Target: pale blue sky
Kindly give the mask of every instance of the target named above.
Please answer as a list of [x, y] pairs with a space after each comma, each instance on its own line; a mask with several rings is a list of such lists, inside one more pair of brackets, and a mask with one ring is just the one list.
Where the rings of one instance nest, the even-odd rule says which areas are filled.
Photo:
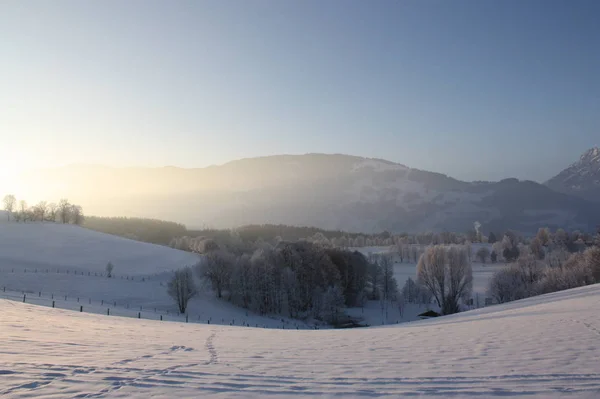
[[341, 153], [382, 158], [468, 180], [513, 177], [544, 181], [575, 160], [585, 149], [600, 143], [600, 4], [593, 0], [411, 1], [200, 1], [35, 1], [5, 0], [0, 3], [0, 135], [4, 154], [0, 166], [4, 171], [29, 166], [53, 166], [77, 162], [123, 165], [200, 167], [244, 157], [314, 152]]

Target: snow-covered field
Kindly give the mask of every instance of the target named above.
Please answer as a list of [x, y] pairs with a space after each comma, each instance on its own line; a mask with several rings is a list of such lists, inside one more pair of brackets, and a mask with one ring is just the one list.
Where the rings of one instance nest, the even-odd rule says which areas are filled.
[[393, 326], [347, 330], [293, 331], [161, 322], [80, 313], [0, 300], [0, 398], [82, 398], [105, 397], [135, 398], [162, 397], [276, 398], [305, 396], [320, 397], [435, 397], [470, 398], [474, 397], [573, 398], [600, 398], [600, 322], [597, 317], [600, 304], [600, 284], [435, 319]]
[[104, 273], [106, 265], [110, 260], [115, 266], [114, 274], [118, 276], [147, 276], [168, 271], [196, 263], [198, 258], [193, 254], [165, 247], [126, 239], [82, 228], [77, 226], [51, 223], [0, 223], [0, 269], [23, 270], [48, 269], [75, 272], [90, 272]]
[[[0, 297], [21, 301], [26, 294], [26, 302], [51, 307], [53, 302], [57, 308], [76, 310], [83, 306], [83, 312], [117, 315], [157, 320], [185, 320], [185, 316], [179, 316], [174, 302], [167, 294], [166, 286], [172, 270], [195, 264], [200, 260], [197, 255], [161, 246], [139, 242], [93, 231], [72, 225], [31, 223], [0, 223]], [[273, 328], [310, 328], [304, 323], [281, 317], [260, 317], [224, 301], [217, 300], [208, 287], [201, 287], [200, 295], [192, 299], [188, 308], [188, 322], [219, 324], [245, 324]], [[115, 265], [113, 278], [101, 277], [109, 260]]]
[[[0, 398], [201, 397], [238, 398], [311, 396], [316, 397], [469, 397], [600, 398], [600, 323], [597, 316], [600, 305], [600, 284], [430, 320], [381, 327], [346, 330], [305, 330], [311, 327], [294, 320], [257, 316], [212, 297], [208, 289], [190, 303], [189, 318], [177, 314], [164, 286], [171, 270], [197, 262], [196, 255], [64, 225], [0, 223]], [[376, 326], [384, 319], [381, 304], [373, 302], [350, 312]], [[407, 307], [402, 318], [390, 304], [388, 323], [411, 320], [425, 307]], [[475, 287], [486, 287], [492, 266], [474, 264]], [[396, 276], [401, 284], [415, 273], [415, 264], [396, 264]], [[100, 277], [108, 260], [115, 264], [115, 278]]]

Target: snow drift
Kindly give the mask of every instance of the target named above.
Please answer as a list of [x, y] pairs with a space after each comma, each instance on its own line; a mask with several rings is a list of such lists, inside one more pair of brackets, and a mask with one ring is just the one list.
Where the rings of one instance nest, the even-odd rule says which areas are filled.
[[600, 323], [596, 315], [600, 304], [600, 285], [594, 285], [441, 318], [387, 327], [348, 330], [292, 331], [170, 323], [77, 313], [0, 300], [0, 396], [12, 398], [170, 397], [304, 397], [460, 397], [597, 398], [600, 394]]

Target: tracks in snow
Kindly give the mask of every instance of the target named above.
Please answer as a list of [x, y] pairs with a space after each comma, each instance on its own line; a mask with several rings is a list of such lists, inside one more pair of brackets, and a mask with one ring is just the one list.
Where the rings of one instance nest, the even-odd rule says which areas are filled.
[[205, 346], [206, 349], [210, 355], [210, 359], [209, 360], [206, 364], [208, 365], [212, 364], [216, 364], [218, 361], [218, 354], [214, 346], [213, 342], [216, 336], [216, 331], [213, 331], [210, 336], [206, 339]]

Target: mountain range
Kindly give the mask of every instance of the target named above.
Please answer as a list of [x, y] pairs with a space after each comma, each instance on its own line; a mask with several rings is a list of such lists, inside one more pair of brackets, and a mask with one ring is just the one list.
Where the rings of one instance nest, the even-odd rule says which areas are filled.
[[114, 168], [101, 166], [79, 165], [43, 170], [23, 176], [23, 180], [30, 187], [35, 187], [49, 199], [66, 197], [83, 206], [86, 213], [101, 216], [133, 216], [158, 218], [181, 222], [192, 228], [205, 227], [229, 228], [249, 224], [290, 224], [370, 233], [381, 231], [401, 232], [438, 231], [444, 230], [463, 231], [472, 228], [474, 221], [480, 222], [484, 231], [501, 231], [509, 228], [524, 232], [534, 232], [540, 227], [594, 230], [600, 222], [599, 168], [600, 158], [598, 149], [594, 148], [584, 154], [579, 161], [544, 184], [511, 178], [495, 182], [464, 182], [439, 173], [424, 171], [384, 160], [337, 154], [281, 155], [237, 160], [220, 166], [192, 169], [171, 167], [157, 168]]

